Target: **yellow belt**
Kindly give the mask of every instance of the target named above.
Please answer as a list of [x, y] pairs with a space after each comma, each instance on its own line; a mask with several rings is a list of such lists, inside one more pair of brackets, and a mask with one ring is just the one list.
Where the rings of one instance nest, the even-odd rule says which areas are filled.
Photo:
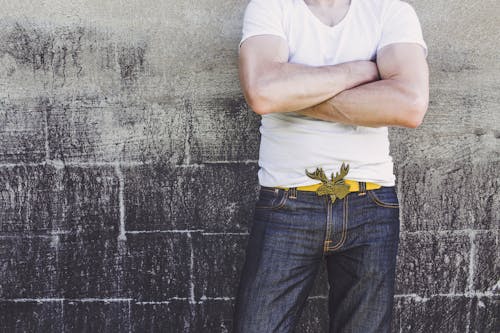
[[[344, 179], [344, 183], [350, 186], [349, 191], [350, 192], [355, 192], [359, 191], [359, 182], [354, 180]], [[297, 190], [304, 191], [314, 191], [314, 192], [324, 183], [318, 183], [313, 185], [301, 186], [297, 187]], [[382, 186], [378, 184], [370, 182], [366, 182], [366, 190], [369, 190], [381, 188]], [[289, 189], [288, 187], [284, 187], [277, 186], [275, 187], [282, 189], [287, 190]]]

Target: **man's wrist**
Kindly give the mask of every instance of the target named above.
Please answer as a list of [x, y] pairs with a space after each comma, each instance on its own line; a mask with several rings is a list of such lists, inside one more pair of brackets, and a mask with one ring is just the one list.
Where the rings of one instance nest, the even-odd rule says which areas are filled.
[[378, 70], [376, 63], [371, 61], [365, 60], [359, 60], [345, 63], [347, 70], [348, 75], [347, 80], [347, 85], [346, 89], [350, 89], [363, 84], [379, 80], [380, 78]]
[[329, 118], [334, 119], [339, 122], [346, 124], [354, 124], [355, 122], [350, 115], [341, 111], [338, 107], [338, 101], [339, 100], [334, 97], [326, 101], [326, 102], [328, 106], [329, 114]]
[[353, 85], [352, 80], [353, 82], [353, 74], [352, 63], [348, 62], [343, 63], [332, 66], [331, 72], [332, 76], [336, 79], [336, 83], [340, 88], [340, 92], [347, 89], [351, 88]]

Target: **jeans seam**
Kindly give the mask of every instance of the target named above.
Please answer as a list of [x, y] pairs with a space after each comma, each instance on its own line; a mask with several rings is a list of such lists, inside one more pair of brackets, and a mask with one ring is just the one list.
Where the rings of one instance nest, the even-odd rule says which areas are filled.
[[[277, 205], [267, 206], [260, 206], [256, 205], [255, 208], [258, 209], [278, 209], [283, 207], [287, 201], [288, 197], [288, 191], [284, 191], [282, 196], [280, 200]], [[274, 201], [273, 202], [274, 204]]]
[[399, 204], [394, 203], [394, 204], [385, 203], [378, 198], [372, 191], [367, 191], [370, 197], [374, 202], [376, 204], [383, 207], [392, 208], [399, 208]]
[[330, 250], [335, 250], [339, 248], [345, 243], [346, 237], [347, 228], [348, 202], [348, 196], [346, 196], [343, 200], [343, 216], [342, 231], [341, 240], [335, 245], [327, 249]]
[[331, 222], [330, 215], [331, 206], [331, 202], [326, 196], [327, 204], [327, 222], [325, 239], [324, 246], [324, 252], [325, 254], [328, 250], [328, 243], [330, 243], [332, 241], [329, 239]]
[[[346, 196], [343, 200], [342, 198], [343, 204], [343, 212], [342, 231], [341, 238], [338, 243], [332, 246], [328, 246], [330, 245], [328, 244], [332, 242], [329, 238], [330, 231], [328, 227], [334, 223], [331, 222], [327, 224], [327, 234], [324, 247], [324, 252], [335, 250], [339, 248], [345, 243], [347, 230], [348, 210], [348, 196]], [[330, 209], [332, 206], [331, 200], [327, 202], [329, 203], [328, 210], [328, 216], [331, 217], [330, 213]], [[331, 221], [331, 218], [327, 220], [327, 221]]]

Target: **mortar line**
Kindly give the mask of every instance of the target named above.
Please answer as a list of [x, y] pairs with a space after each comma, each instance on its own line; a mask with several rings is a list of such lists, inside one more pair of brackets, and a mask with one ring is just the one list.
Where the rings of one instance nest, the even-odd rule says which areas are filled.
[[468, 228], [466, 229], [456, 229], [434, 230], [425, 230], [407, 231], [403, 231], [400, 233], [405, 234], [409, 234], [414, 235], [423, 234], [425, 235], [429, 234], [433, 235], [437, 234], [444, 235], [450, 234], [463, 235], [469, 235], [472, 233], [476, 234], [479, 233], [484, 233], [493, 232], [496, 230], [494, 229], [472, 229]]
[[[200, 233], [205, 236], [229, 235], [244, 236], [248, 236], [250, 232], [240, 232], [242, 233], [234, 232], [205, 232], [204, 229], [173, 229], [169, 230], [125, 230], [125, 234], [142, 234], [165, 233]], [[58, 235], [69, 235], [73, 232], [66, 230], [56, 230], [45, 233], [35, 234], [29, 234], [24, 231], [22, 233], [21, 231], [17, 232], [16, 231], [10, 232], [0, 232], [0, 239], [17, 238], [21, 237], [24, 238], [51, 238]], [[449, 233], [456, 234], [464, 234], [459, 230], [450, 230]], [[475, 234], [482, 232], [490, 232], [493, 230], [480, 230], [475, 232]], [[475, 273], [475, 261], [472, 270]], [[478, 251], [474, 248], [475, 254]], [[469, 266], [469, 273], [471, 269]], [[471, 232], [467, 232], [468, 235]]]
[[167, 305], [171, 303], [171, 301], [141, 301], [139, 302], [135, 302], [135, 304], [140, 305], [163, 305], [163, 304]]
[[[164, 230], [125, 230], [125, 234], [137, 234], [160, 233], [201, 233], [206, 236], [225, 235], [235, 235], [248, 236], [250, 232], [213, 232], [205, 231], [205, 229], [169, 229]], [[20, 237], [27, 238], [32, 238], [39, 237], [44, 238], [49, 238], [55, 235], [63, 235], [70, 234], [73, 232], [66, 230], [56, 230], [41, 234], [28, 234], [24, 231], [14, 232], [0, 232], [0, 238], [16, 238]], [[495, 230], [484, 229], [478, 230], [464, 229], [466, 230], [456, 230], [426, 231], [404, 232], [404, 234], [446, 234], [469, 235], [472, 233], [476, 234], [483, 233], [495, 232]], [[123, 206], [123, 215], [125, 210]]]
[[21, 303], [22, 302], [65, 302], [63, 301], [70, 302], [128, 302], [134, 300], [131, 298], [81, 298], [77, 299], [71, 298], [11, 298], [13, 299], [5, 298], [0, 298], [0, 302], [17, 302]]
[[47, 238], [51, 239], [53, 244], [55, 244], [55, 237], [59, 237], [59, 234], [50, 234], [52, 233], [44, 234], [33, 234], [35, 235], [26, 234], [22, 232], [15, 232], [17, 233], [1, 234], [0, 235], [0, 239], [19, 238], [27, 239], [38, 238]]
[[473, 285], [475, 270], [475, 256], [477, 252], [477, 250], [475, 244], [475, 233], [476, 232], [473, 231], [469, 232], [470, 245], [469, 260], [468, 280], [467, 289], [468, 293], [473, 291]]
[[[405, 232], [405, 223], [401, 223], [404, 221], [403, 216], [403, 209], [399, 209], [399, 234], [401, 234]], [[399, 198], [403, 198], [402, 190], [402, 186], [395, 184], [397, 192], [398, 201], [399, 203]]]
[[472, 311], [465, 311], [467, 312], [466, 315], [466, 329], [465, 333], [469, 333], [470, 331], [470, 312]]
[[239, 232], [241, 233], [235, 232], [226, 232], [228, 233], [222, 232], [202, 232], [202, 235], [207, 236], [224, 235], [235, 235], [248, 236], [249, 234], [249, 232]]
[[120, 224], [120, 231], [118, 237], [118, 241], [122, 241], [126, 240], [125, 219], [125, 214], [124, 191], [124, 177], [120, 167], [120, 165], [118, 161], [115, 165], [115, 169], [119, 182], [119, 202]]
[[317, 295], [313, 296], [309, 296], [308, 299], [328, 299], [329, 296], [327, 295]]
[[133, 332], [132, 331], [132, 323], [131, 306], [131, 300], [129, 300], [128, 303], [128, 319], [129, 329], [129, 333]]
[[426, 296], [422, 296], [415, 293], [407, 294], [395, 294], [394, 297], [396, 297], [405, 298], [403, 297], [413, 298], [428, 299], [434, 297], [446, 297], [450, 298], [459, 297], [465, 297], [469, 298], [480, 297], [489, 297], [500, 296], [500, 294], [489, 291], [485, 291], [487, 292], [474, 292], [452, 293], [441, 293], [433, 294]]
[[217, 297], [208, 297], [204, 295], [200, 298], [201, 301], [212, 300], [219, 300], [230, 301], [235, 299], [235, 297], [227, 297], [223, 296]]
[[131, 234], [138, 234], [157, 233], [185, 233], [189, 234], [195, 232], [202, 232], [205, 230], [203, 229], [183, 229], [185, 230], [177, 229], [172, 229], [170, 230], [127, 230], [126, 233]]
[[[28, 234], [24, 231], [12, 232], [4, 232], [0, 233], [0, 239], [19, 238], [49, 238], [53, 239], [60, 235], [70, 235], [74, 233], [70, 231], [60, 230], [56, 231], [51, 231], [46, 233], [34, 234]], [[170, 230], [125, 230], [125, 234], [132, 234], [167, 233], [199, 233], [204, 231], [204, 229], [195, 229], [177, 230], [174, 229]], [[123, 217], [123, 225], [125, 225], [125, 220]], [[222, 235], [226, 235], [225, 233], [221, 233]], [[230, 235], [231, 233], [226, 234]]]
[[60, 301], [61, 305], [61, 314], [62, 328], [62, 332], [65, 332], [65, 328], [64, 311], [64, 300], [62, 300]]
[[[136, 304], [165, 304], [170, 303], [173, 301], [186, 301], [192, 304], [198, 304], [204, 301], [210, 301], [217, 300], [230, 301], [236, 299], [233, 297], [211, 297], [203, 296], [197, 301], [191, 296], [189, 297], [172, 297], [159, 301], [135, 301], [131, 298], [82, 298], [78, 299], [66, 298], [15, 298], [11, 299], [7, 298], [0, 298], [0, 302], [65, 302], [63, 301], [72, 302], [133, 302]], [[441, 293], [424, 296], [419, 295], [415, 293], [405, 294], [395, 294], [394, 297], [399, 298], [412, 298], [418, 301], [426, 301], [434, 297], [444, 297], [453, 298], [457, 297], [478, 298], [499, 296], [500, 294], [491, 292], [458, 293], [454, 294]], [[318, 299], [327, 299], [328, 295], [318, 295], [314, 296], [310, 296], [307, 298]]]
[[190, 274], [190, 286], [189, 305], [191, 313], [192, 320], [194, 323], [196, 316], [196, 307], [193, 305], [196, 305], [195, 293], [194, 276], [194, 250], [193, 241], [191, 233], [187, 233], [187, 237], [189, 241], [190, 257], [190, 262], [189, 266]]
[[194, 250], [193, 245], [192, 236], [190, 232], [189, 233], [188, 231], [187, 236], [189, 240], [190, 252], [190, 300], [191, 302], [195, 302], [195, 296], [194, 275]]
[[236, 160], [218, 161], [204, 161], [203, 164], [247, 164], [258, 163], [258, 160], [254, 160], [246, 159], [248, 160], [234, 161]]
[[[0, 167], [5, 168], [33, 166], [38, 166], [51, 165], [60, 168], [67, 166], [88, 167], [113, 166], [118, 162], [114, 161], [93, 161], [89, 162], [75, 161], [64, 161], [56, 159], [47, 159], [40, 162], [28, 162], [6, 163], [0, 163]], [[203, 163], [181, 164], [172, 164], [172, 166], [182, 168], [201, 168], [211, 164], [255, 164], [259, 162], [256, 160], [244, 160], [242, 161], [233, 160], [229, 161], [204, 161]], [[158, 161], [152, 160], [146, 160], [144, 161], [134, 161], [120, 162], [120, 165], [126, 167], [131, 167], [155, 164]]]
[[395, 294], [394, 297], [397, 298], [412, 298], [416, 300], [417, 301], [421, 301], [425, 302], [425, 301], [429, 300], [430, 297], [424, 297], [419, 295], [415, 293], [410, 293], [412, 294]]

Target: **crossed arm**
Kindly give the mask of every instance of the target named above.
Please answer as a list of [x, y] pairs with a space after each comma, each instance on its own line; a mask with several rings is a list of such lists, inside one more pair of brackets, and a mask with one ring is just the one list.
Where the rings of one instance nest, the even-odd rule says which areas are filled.
[[310, 66], [299, 64], [288, 63], [288, 48], [284, 39], [270, 35], [262, 35], [249, 38], [243, 42], [240, 51], [240, 80], [245, 97], [251, 108], [259, 115], [276, 112], [296, 112], [303, 115], [327, 121], [371, 127], [394, 126], [414, 128], [420, 125], [427, 110], [428, 102], [428, 67], [422, 46], [414, 43], [396, 43], [385, 46], [378, 52], [376, 62], [366, 61], [355, 61], [329, 66]]

